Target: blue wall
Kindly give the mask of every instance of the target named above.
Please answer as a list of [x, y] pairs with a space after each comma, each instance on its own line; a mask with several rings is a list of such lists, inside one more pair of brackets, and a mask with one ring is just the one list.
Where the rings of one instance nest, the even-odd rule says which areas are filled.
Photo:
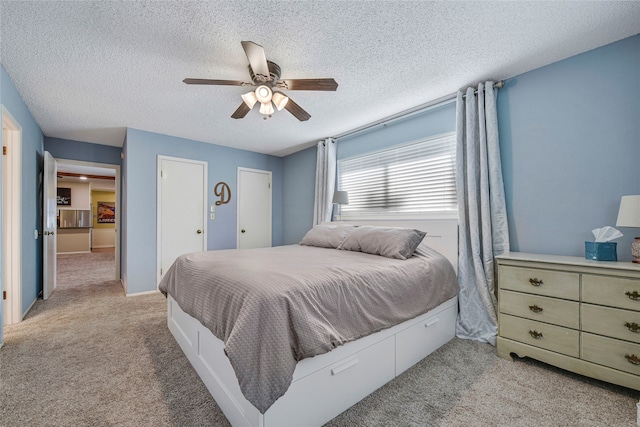
[[[498, 93], [498, 107], [501, 153], [510, 231], [511, 250], [517, 251], [578, 256], [584, 256], [584, 240], [594, 240], [590, 230], [607, 225], [615, 226], [621, 195], [640, 194], [640, 81], [640, 35], [623, 40], [509, 79]], [[374, 151], [427, 136], [455, 130], [455, 102], [417, 116], [338, 140], [338, 159]], [[295, 159], [297, 163], [286, 168], [285, 181], [314, 182], [315, 156], [307, 155]], [[286, 222], [285, 235], [288, 243], [299, 241], [311, 224], [311, 218], [291, 218]], [[627, 228], [619, 228], [626, 235], [618, 241], [618, 260], [630, 260], [630, 243], [639, 231]], [[299, 197], [286, 208], [312, 216], [313, 199]], [[297, 194], [304, 194], [304, 189], [296, 188]]]
[[49, 137], [45, 137], [44, 142], [44, 146], [45, 150], [50, 152], [54, 158], [106, 164], [121, 165], [122, 163], [121, 156], [122, 148], [98, 144], [89, 143]]
[[43, 135], [40, 129], [4, 68], [0, 66], [0, 102], [20, 125], [22, 129], [21, 173], [22, 177], [22, 227], [21, 231], [22, 257], [22, 309], [23, 315], [37, 298], [42, 288], [42, 239], [34, 239], [34, 230], [41, 230], [42, 220], [42, 190], [41, 186], [43, 159]]
[[398, 119], [386, 125], [382, 124], [350, 136], [343, 137], [338, 140], [338, 147], [337, 156], [339, 160], [380, 150], [396, 145], [402, 144], [437, 135], [455, 131], [455, 117], [456, 113], [455, 100], [429, 109], [421, 113], [402, 119]]
[[315, 191], [316, 147], [311, 147], [288, 156], [283, 159], [283, 222], [284, 226], [283, 235], [283, 244], [298, 244], [308, 230], [312, 228]]
[[[584, 240], [594, 240], [590, 230], [607, 225], [615, 226], [621, 195], [640, 194], [640, 36], [635, 36], [509, 79], [499, 92], [498, 106], [501, 152], [510, 231], [511, 249], [515, 251], [584, 256]], [[626, 236], [618, 241], [618, 259], [630, 260], [630, 243], [637, 230], [620, 228]]]
[[[208, 162], [208, 179], [209, 205], [214, 205], [216, 198], [212, 192], [216, 183], [224, 181], [231, 187], [233, 196], [237, 187], [237, 167], [244, 167], [272, 171], [272, 215], [273, 221], [272, 238], [274, 246], [281, 245], [283, 232], [282, 221], [283, 191], [283, 159], [277, 157], [133, 129], [128, 129], [126, 143], [124, 148], [125, 158], [123, 166], [126, 185], [123, 208], [126, 212], [126, 227], [123, 231], [124, 256], [123, 275], [127, 281], [127, 294], [156, 290], [156, 206], [157, 156], [162, 155], [199, 160]], [[237, 198], [232, 196], [231, 203], [216, 208], [216, 219], [208, 222], [208, 250], [236, 248], [237, 212]]]

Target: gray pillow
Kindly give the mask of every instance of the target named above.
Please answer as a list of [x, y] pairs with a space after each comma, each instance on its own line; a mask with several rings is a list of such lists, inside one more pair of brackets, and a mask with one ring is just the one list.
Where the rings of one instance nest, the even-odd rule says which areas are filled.
[[357, 227], [349, 225], [337, 225], [323, 224], [321, 225], [317, 225], [307, 232], [300, 243], [302, 245], [330, 248], [337, 248], [342, 243], [349, 233], [350, 233]]
[[392, 227], [360, 226], [349, 234], [338, 248], [342, 250], [358, 251], [370, 254], [379, 255], [390, 258], [400, 259], [404, 260], [410, 258], [427, 233], [414, 229]]

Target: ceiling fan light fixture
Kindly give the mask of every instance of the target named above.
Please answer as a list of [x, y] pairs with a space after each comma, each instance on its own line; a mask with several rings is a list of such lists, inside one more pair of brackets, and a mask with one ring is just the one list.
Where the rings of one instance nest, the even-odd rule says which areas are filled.
[[263, 85], [258, 87], [255, 91], [255, 95], [258, 101], [263, 104], [267, 103], [271, 103], [270, 102], [272, 98], [272, 90], [267, 86]]
[[272, 101], [275, 105], [278, 111], [282, 110], [288, 102], [289, 98], [281, 92], [274, 92], [272, 96]]
[[246, 105], [251, 109], [256, 104], [257, 100], [256, 94], [252, 91], [242, 95], [241, 96]]
[[261, 103], [260, 110], [259, 110], [261, 114], [266, 115], [270, 115], [274, 113], [274, 110], [273, 105], [270, 100], [269, 102], [267, 102]]

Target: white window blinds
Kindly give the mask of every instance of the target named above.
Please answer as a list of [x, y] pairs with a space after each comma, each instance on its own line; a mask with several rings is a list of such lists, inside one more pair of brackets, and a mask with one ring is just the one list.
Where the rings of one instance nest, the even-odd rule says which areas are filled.
[[381, 151], [338, 161], [338, 188], [348, 192], [350, 204], [340, 206], [341, 219], [375, 216], [405, 217], [453, 213], [457, 212], [455, 176], [455, 158], [456, 142], [455, 133], [450, 133]]

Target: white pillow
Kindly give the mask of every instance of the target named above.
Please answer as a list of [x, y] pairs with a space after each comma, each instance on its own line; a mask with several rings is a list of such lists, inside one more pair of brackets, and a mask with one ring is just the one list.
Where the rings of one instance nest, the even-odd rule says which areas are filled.
[[323, 224], [321, 225], [317, 225], [307, 232], [300, 243], [302, 245], [337, 249], [344, 240], [356, 227], [349, 225], [335, 225]]

